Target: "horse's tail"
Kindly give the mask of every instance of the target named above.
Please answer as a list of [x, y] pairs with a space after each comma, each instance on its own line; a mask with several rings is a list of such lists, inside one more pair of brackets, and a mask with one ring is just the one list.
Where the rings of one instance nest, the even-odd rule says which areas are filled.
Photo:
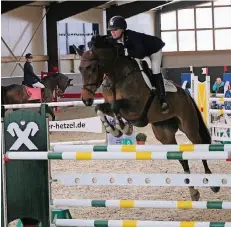
[[201, 143], [204, 144], [211, 144], [212, 141], [211, 136], [209, 130], [206, 125], [202, 116], [201, 112], [200, 112], [198, 107], [196, 103], [193, 98], [189, 95], [188, 95], [190, 98], [197, 113], [197, 115], [199, 123], [199, 134], [201, 139]]

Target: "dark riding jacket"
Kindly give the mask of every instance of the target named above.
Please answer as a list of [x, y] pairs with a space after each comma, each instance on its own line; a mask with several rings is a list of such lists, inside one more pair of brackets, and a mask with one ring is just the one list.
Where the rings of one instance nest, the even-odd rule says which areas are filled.
[[30, 62], [26, 62], [24, 65], [24, 84], [29, 86], [33, 86], [31, 85], [37, 82], [41, 82], [40, 78], [34, 73], [33, 68]]
[[162, 49], [165, 45], [165, 44], [160, 38], [142, 33], [130, 30], [125, 30], [124, 37], [124, 47], [127, 48], [128, 54], [131, 57], [135, 58], [142, 59], [145, 57], [150, 56], [155, 53], [156, 53]]

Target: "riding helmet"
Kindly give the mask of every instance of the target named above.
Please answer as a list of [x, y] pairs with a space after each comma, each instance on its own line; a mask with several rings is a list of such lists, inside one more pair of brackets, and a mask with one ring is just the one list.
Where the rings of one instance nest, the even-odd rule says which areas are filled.
[[33, 55], [31, 53], [27, 53], [25, 56], [25, 58], [29, 59], [27, 58], [33, 58]]
[[120, 29], [126, 30], [127, 26], [127, 24], [125, 20], [122, 16], [116, 16], [112, 17], [109, 21], [108, 25], [108, 29], [106, 30], [110, 31]]

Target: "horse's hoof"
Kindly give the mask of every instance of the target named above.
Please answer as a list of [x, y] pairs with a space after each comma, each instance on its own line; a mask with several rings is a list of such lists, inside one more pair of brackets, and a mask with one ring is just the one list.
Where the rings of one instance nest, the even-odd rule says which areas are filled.
[[200, 194], [198, 190], [194, 189], [193, 192], [190, 192], [191, 197], [192, 201], [198, 201], [200, 198]]
[[128, 129], [126, 133], [124, 133], [128, 136], [132, 135], [133, 131], [133, 126], [132, 125], [128, 125]]
[[211, 187], [211, 189], [214, 193], [218, 193], [220, 191], [220, 187]]
[[113, 130], [115, 131], [106, 129], [106, 132], [110, 134], [114, 137], [118, 138], [122, 136], [124, 134], [119, 130]]

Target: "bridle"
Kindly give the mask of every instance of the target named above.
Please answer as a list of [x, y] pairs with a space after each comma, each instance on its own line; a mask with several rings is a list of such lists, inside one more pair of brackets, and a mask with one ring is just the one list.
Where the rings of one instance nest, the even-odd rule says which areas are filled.
[[[94, 95], [98, 88], [99, 88], [103, 81], [103, 79], [101, 80], [97, 81], [99, 82], [92, 83], [88, 83], [82, 86], [82, 90], [86, 90], [87, 91], [93, 95]], [[81, 61], [95, 62], [94, 61], [98, 64], [97, 65], [98, 74], [101, 74], [100, 68], [100, 64], [98, 60], [99, 59], [93, 58], [88, 58], [90, 59], [85, 58], [81, 58]], [[91, 89], [87, 87], [93, 87], [91, 86], [95, 86], [95, 89]], [[89, 67], [91, 65], [90, 63]], [[88, 67], [87, 65], [86, 69]]]

